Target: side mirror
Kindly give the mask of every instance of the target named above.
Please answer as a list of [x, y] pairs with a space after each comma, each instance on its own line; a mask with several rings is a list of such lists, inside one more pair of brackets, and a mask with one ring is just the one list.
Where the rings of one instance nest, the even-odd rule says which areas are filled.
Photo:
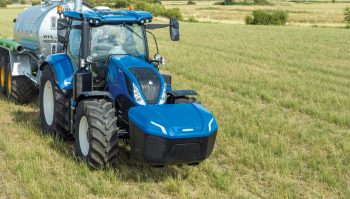
[[170, 18], [170, 25], [169, 23], [170, 31], [170, 36], [172, 41], [179, 41], [180, 39], [179, 24], [178, 20], [174, 18]]
[[57, 32], [58, 42], [61, 43], [66, 43], [67, 41], [68, 31], [69, 23], [68, 25], [68, 20], [63, 18], [59, 18], [61, 19], [58, 19], [57, 24]]

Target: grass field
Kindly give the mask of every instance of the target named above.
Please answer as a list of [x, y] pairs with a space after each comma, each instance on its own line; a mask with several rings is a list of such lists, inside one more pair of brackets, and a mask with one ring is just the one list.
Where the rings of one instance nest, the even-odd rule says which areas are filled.
[[294, 25], [312, 25], [335, 26], [342, 26], [344, 18], [343, 12], [345, 7], [350, 7], [350, 1], [340, 1], [343, 3], [330, 3], [331, 1], [322, 0], [317, 2], [307, 1], [294, 2], [284, 1], [270, 1], [274, 5], [250, 5], [252, 6], [240, 5], [226, 6], [214, 5], [215, 1], [195, 1], [197, 5], [187, 5], [187, 1], [164, 1], [163, 4], [169, 8], [179, 7], [185, 18], [194, 17], [200, 21], [225, 23], [244, 24], [244, 18], [252, 12], [252, 11], [257, 9], [262, 10], [285, 10], [289, 15], [289, 24]]
[[[93, 172], [74, 158], [71, 144], [40, 134], [38, 102], [23, 106], [16, 105], [0, 96], [0, 197], [9, 198], [23, 197], [34, 198], [112, 198], [116, 197], [139, 198], [333, 198], [350, 198], [350, 97], [350, 59], [350, 31], [345, 29], [327, 28], [250, 26], [200, 23], [181, 23], [181, 42], [170, 42], [167, 30], [157, 31], [161, 53], [168, 59], [168, 65], [161, 70], [173, 75], [174, 88], [188, 88], [197, 90], [201, 95], [200, 99], [217, 117], [220, 127], [218, 138], [213, 154], [210, 158], [197, 167], [181, 166], [170, 166], [162, 168], [153, 168], [131, 159], [126, 149], [122, 148], [117, 167]], [[12, 33], [12, 18], [20, 11], [15, 9], [0, 9], [0, 33], [10, 37]]]

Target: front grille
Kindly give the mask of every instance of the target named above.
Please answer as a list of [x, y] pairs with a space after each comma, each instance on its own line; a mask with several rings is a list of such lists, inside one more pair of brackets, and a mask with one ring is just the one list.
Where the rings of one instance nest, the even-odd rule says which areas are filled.
[[144, 67], [140, 68], [131, 68], [130, 71], [134, 74], [138, 81], [143, 93], [146, 98], [147, 102], [150, 104], [156, 104], [158, 100], [160, 93], [160, 80], [157, 74], [151, 68], [147, 68]]

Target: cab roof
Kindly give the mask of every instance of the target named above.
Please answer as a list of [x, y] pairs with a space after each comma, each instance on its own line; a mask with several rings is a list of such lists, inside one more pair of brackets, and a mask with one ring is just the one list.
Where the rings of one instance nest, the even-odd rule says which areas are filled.
[[86, 18], [89, 22], [89, 23], [93, 23], [96, 25], [100, 25], [108, 23], [108, 24], [113, 23], [117, 24], [124, 23], [146, 23], [151, 22], [153, 17], [151, 13], [150, 12], [142, 11], [117, 10], [112, 10], [110, 11], [64, 11], [63, 15], [68, 18], [78, 20], [82, 20], [82, 17]]

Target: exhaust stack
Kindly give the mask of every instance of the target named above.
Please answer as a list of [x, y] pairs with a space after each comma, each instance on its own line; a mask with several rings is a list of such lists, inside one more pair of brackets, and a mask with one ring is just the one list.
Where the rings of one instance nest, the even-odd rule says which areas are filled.
[[74, 0], [74, 10], [77, 11], [81, 11], [82, 9], [82, 1], [84, 0]]

